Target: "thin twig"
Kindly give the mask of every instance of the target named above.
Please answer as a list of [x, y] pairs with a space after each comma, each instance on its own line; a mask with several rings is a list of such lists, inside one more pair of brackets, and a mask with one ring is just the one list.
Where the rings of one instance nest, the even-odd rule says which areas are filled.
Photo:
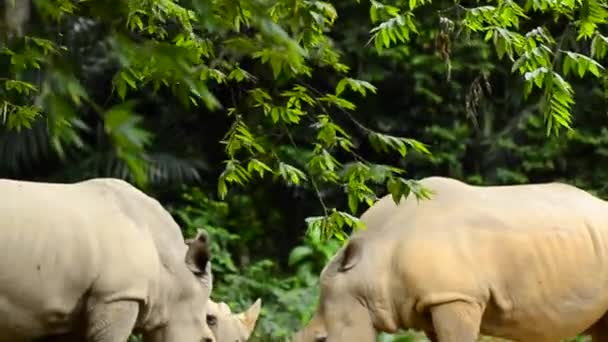
[[570, 34], [570, 31], [573, 24], [569, 23], [560, 38], [556, 47], [555, 50], [554, 58], [552, 63], [551, 70], [554, 70], [557, 63], [558, 58], [558, 54], [563, 52], [565, 51], [561, 49], [566, 37]]
[[[374, 131], [361, 123], [352, 116], [352, 114], [340, 107], [337, 107], [339, 111], [346, 115], [356, 126], [366, 133], [373, 133]], [[317, 90], [315, 88], [304, 82], [302, 83], [310, 90], [314, 92], [318, 95], [323, 96], [324, 94]], [[319, 106], [321, 106], [324, 110], [328, 112], [326, 108], [321, 104], [319, 102]]]
[[[310, 178], [311, 183], [315, 191], [321, 205], [323, 209], [325, 216], [329, 215], [329, 211], [322, 197], [319, 187], [312, 174], [309, 170], [307, 170]], [[293, 147], [297, 149], [297, 146], [291, 134], [288, 130], [283, 124], [282, 126], [289, 140]]]
[[[354, 118], [352, 114], [340, 107], [337, 109], [344, 114], [361, 130], [366, 134], [375, 133], [375, 131], [367, 127]], [[352, 151], [346, 151], [351, 153], [354, 157], [360, 161], [365, 163], [372, 164], [372, 163], [357, 153], [351, 150]], [[318, 95], [322, 96], [323, 94], [317, 90], [313, 87], [305, 83], [303, 83], [308, 89], [314, 92]], [[329, 112], [325, 106], [321, 103], [317, 103], [323, 110], [329, 114]]]

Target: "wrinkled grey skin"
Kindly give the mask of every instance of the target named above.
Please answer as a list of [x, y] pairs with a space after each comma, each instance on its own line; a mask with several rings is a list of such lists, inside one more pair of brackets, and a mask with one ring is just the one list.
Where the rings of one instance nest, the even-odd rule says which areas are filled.
[[216, 339], [217, 342], [247, 342], [255, 327], [256, 322], [259, 316], [261, 307], [261, 299], [257, 299], [251, 307], [245, 311], [237, 314], [232, 313], [227, 304], [223, 302], [215, 302], [209, 299], [207, 310], [207, 322]]
[[587, 332], [596, 341], [608, 341], [608, 203], [576, 187], [558, 183], [499, 186], [473, 186], [450, 178], [430, 177], [419, 181], [433, 192], [432, 199], [418, 201], [413, 195], [396, 206], [390, 195], [381, 199], [361, 216], [368, 229], [355, 232], [347, 243], [326, 266], [320, 275], [320, 300], [315, 314], [309, 323], [295, 335], [295, 342], [374, 342], [377, 331], [393, 333], [401, 329], [423, 330], [432, 342], [474, 342], [481, 334], [523, 342], [558, 342]]
[[214, 338], [206, 322], [206, 305], [211, 289], [210, 257], [206, 232], [201, 231], [195, 239], [184, 241], [180, 229], [171, 216], [158, 202], [124, 181], [113, 179], [95, 179], [71, 184], [56, 184], [0, 180], [0, 306], [0, 342], [21, 342], [44, 339], [48, 336], [69, 334], [88, 342], [126, 342], [131, 331], [142, 332], [145, 342], [215, 342]]

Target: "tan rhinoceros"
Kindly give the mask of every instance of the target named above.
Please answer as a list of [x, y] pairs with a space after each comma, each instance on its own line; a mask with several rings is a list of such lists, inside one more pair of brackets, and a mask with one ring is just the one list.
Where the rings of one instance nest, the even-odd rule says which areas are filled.
[[133, 330], [143, 333], [145, 341], [160, 342], [213, 342], [214, 338], [206, 322], [206, 304], [209, 297], [211, 278], [207, 234], [199, 234], [196, 239], [185, 242], [178, 226], [171, 216], [158, 202], [127, 183], [116, 179], [96, 179], [70, 184], [57, 184], [4, 180], [0, 181], [0, 342], [31, 341], [53, 335], [69, 334], [78, 335], [88, 342], [125, 342]]
[[216, 339], [217, 342], [246, 342], [253, 331], [261, 309], [261, 299], [257, 299], [246, 311], [236, 314], [232, 313], [228, 305], [223, 302], [216, 302], [209, 300], [207, 308], [207, 322]]
[[608, 203], [572, 186], [558, 183], [506, 186], [472, 186], [449, 178], [431, 177], [420, 182], [434, 192], [432, 199], [418, 201], [412, 196], [396, 206], [390, 196], [383, 198], [362, 215], [369, 229], [356, 232], [349, 241], [323, 269], [320, 279], [320, 299], [316, 313], [306, 327], [295, 335], [296, 342], [374, 342], [377, 331], [392, 332], [407, 328], [423, 330], [435, 342], [473, 342], [482, 334], [526, 342], [555, 342], [589, 331], [595, 341], [608, 341]]

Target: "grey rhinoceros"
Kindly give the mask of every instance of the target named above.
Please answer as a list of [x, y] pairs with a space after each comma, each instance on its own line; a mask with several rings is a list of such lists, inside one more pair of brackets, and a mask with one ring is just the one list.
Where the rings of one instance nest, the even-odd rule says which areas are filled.
[[[246, 342], [253, 331], [261, 309], [261, 299], [257, 299], [251, 307], [245, 311], [237, 314], [233, 313], [226, 303], [222, 302], [216, 302], [210, 299], [207, 302], [207, 311], [206, 320], [216, 342]], [[83, 338], [72, 333], [72, 334], [55, 335], [35, 340], [37, 342], [86, 342]]]
[[124, 181], [113, 179], [95, 179], [69, 184], [56, 184], [6, 180], [0, 182], [0, 341], [13, 342], [43, 340], [52, 335], [70, 334], [90, 342], [126, 342], [132, 331], [141, 332], [145, 341], [160, 342], [213, 342], [214, 338], [206, 322], [206, 305], [211, 289], [211, 275], [207, 237], [203, 230], [195, 239], [184, 241], [180, 229], [169, 213], [155, 200]]
[[503, 186], [474, 186], [452, 179], [431, 176], [420, 183], [434, 192], [431, 199], [418, 201], [412, 196], [396, 205], [390, 196], [384, 197], [361, 216], [368, 229], [357, 231], [325, 267], [320, 276], [320, 299], [316, 313], [304, 329], [295, 335], [296, 342], [373, 342], [378, 331], [391, 333], [406, 328], [422, 329], [433, 342], [473, 342], [482, 334], [525, 342], [556, 342], [585, 332], [591, 334], [594, 341], [608, 341], [608, 203], [576, 187], [558, 183]]

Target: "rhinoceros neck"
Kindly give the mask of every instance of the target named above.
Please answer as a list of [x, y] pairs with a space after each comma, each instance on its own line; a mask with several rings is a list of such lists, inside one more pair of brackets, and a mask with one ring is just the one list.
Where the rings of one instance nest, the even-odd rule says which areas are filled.
[[399, 323], [398, 314], [394, 304], [390, 297], [384, 289], [377, 288], [374, 292], [374, 295], [368, 296], [366, 302], [373, 325], [376, 330], [388, 333], [395, 333], [400, 328]]
[[159, 280], [150, 285], [147, 301], [146, 305], [142, 305], [136, 325], [136, 329], [142, 332], [150, 331], [167, 324], [169, 317], [169, 311], [166, 304], [169, 303], [176, 297], [171, 293], [171, 289], [173, 288], [171, 279], [165, 274], [161, 274]]
[[[139, 223], [139, 227], [148, 231], [158, 251], [160, 257], [163, 263], [170, 267], [174, 267], [181, 266], [184, 262], [185, 253], [187, 248], [182, 235], [180, 228], [167, 211], [158, 201], [132, 186], [128, 185], [126, 189], [123, 189], [123, 193], [119, 194], [124, 199], [123, 208], [126, 212], [135, 222]], [[177, 263], [177, 265], [172, 264]]]
[[395, 333], [400, 327], [398, 309], [394, 300], [395, 294], [391, 293], [393, 287], [392, 284], [394, 274], [390, 270], [391, 261], [393, 254], [393, 247], [394, 241], [381, 239], [368, 239], [366, 243], [365, 259], [358, 269], [354, 269], [355, 277], [359, 283], [357, 286], [362, 290], [363, 296], [371, 318], [374, 327], [377, 331], [381, 331], [389, 333]]

